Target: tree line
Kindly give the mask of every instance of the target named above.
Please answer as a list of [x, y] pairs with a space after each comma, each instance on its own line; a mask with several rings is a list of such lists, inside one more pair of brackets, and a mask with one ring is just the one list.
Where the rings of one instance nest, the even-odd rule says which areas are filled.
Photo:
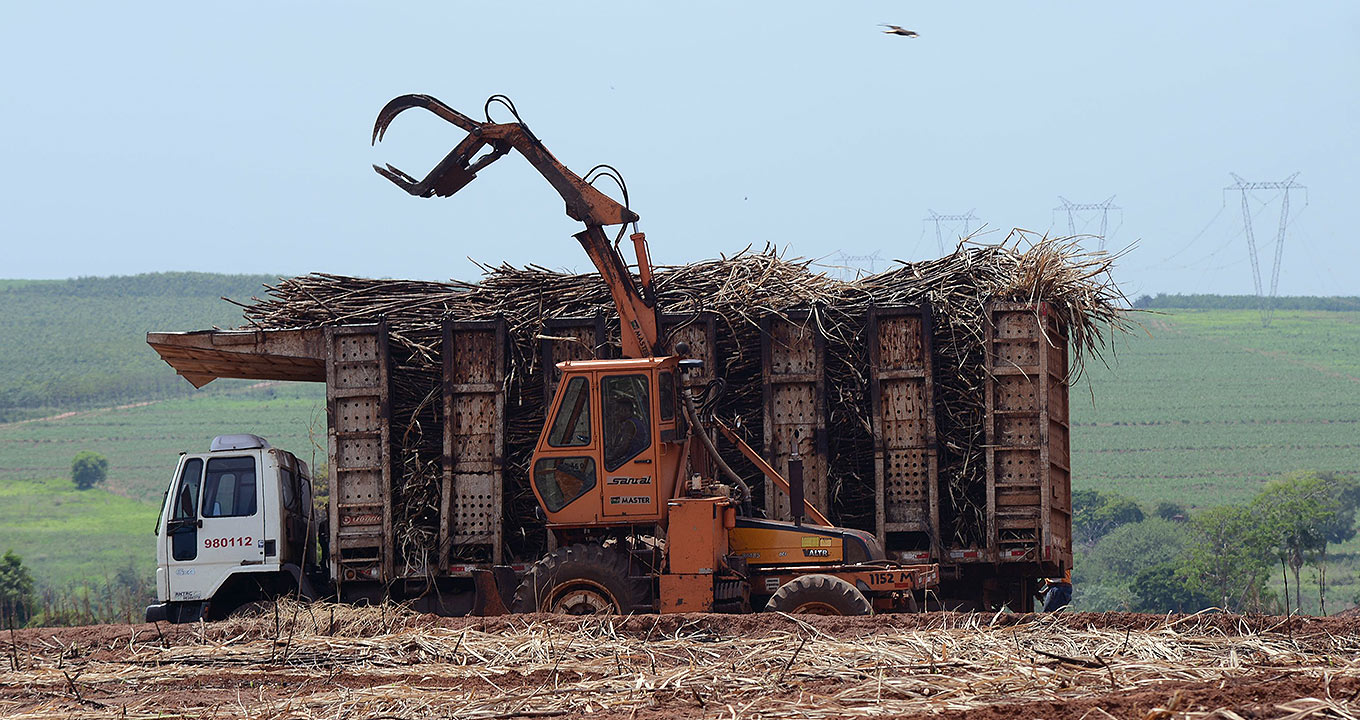
[[263, 284], [277, 282], [280, 276], [272, 275], [223, 274], [196, 272], [158, 272], [124, 276], [111, 276], [105, 277], [89, 276], [63, 280], [41, 281], [0, 288], [0, 292], [33, 297], [78, 297], [115, 299], [122, 297], [216, 297], [227, 296], [240, 301], [247, 301], [251, 295], [260, 295], [264, 293]]
[[[1132, 303], [1135, 308], [1152, 310], [1165, 309], [1255, 310], [1261, 307], [1262, 298], [1254, 295], [1165, 294], [1160, 293], [1154, 296], [1143, 294]], [[1287, 296], [1270, 299], [1275, 309], [1286, 310], [1339, 311], [1360, 311], [1360, 297], [1339, 296], [1335, 297]]]
[[[1213, 607], [1242, 612], [1293, 613], [1305, 605], [1303, 568], [1310, 566], [1316, 571], [1309, 583], [1307, 604], [1327, 613], [1329, 547], [1356, 537], [1356, 512], [1360, 504], [1360, 481], [1335, 472], [1295, 472], [1267, 484], [1248, 504], [1222, 506], [1191, 512], [1172, 502], [1161, 502], [1150, 512], [1128, 497], [1091, 490], [1073, 492], [1074, 574], [1075, 607], [1084, 610], [1129, 610], [1143, 612], [1192, 612]], [[1276, 593], [1269, 579], [1277, 570], [1284, 590]]]

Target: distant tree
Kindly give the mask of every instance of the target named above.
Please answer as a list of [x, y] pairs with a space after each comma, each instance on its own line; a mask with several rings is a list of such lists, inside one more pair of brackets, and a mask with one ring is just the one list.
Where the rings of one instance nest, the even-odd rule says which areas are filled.
[[0, 559], [0, 620], [6, 626], [19, 626], [24, 624], [33, 611], [33, 580], [27, 569], [22, 564], [20, 557], [9, 550]]
[[1265, 585], [1268, 569], [1270, 538], [1256, 514], [1248, 508], [1239, 506], [1221, 506], [1198, 512], [1190, 521], [1191, 538], [1185, 553], [1185, 563], [1179, 571], [1190, 583], [1191, 587], [1226, 609], [1241, 608], [1261, 609], [1264, 603]]
[[1110, 584], [1125, 584], [1143, 570], [1162, 563], [1170, 562], [1181, 556], [1189, 542], [1187, 530], [1180, 524], [1157, 518], [1125, 524], [1104, 536], [1084, 557], [1084, 570], [1079, 567], [1080, 577], [1074, 572], [1074, 580], [1083, 581], [1088, 578], [1094, 582]]
[[88, 451], [83, 451], [75, 456], [72, 467], [72, 478], [78, 488], [82, 490], [87, 490], [106, 479], [108, 467], [108, 460], [100, 454]]
[[1276, 557], [1280, 560], [1287, 594], [1290, 573], [1294, 580], [1294, 607], [1301, 607], [1301, 567], [1310, 561], [1318, 567], [1319, 608], [1325, 613], [1326, 563], [1328, 543], [1347, 541], [1356, 535], [1355, 516], [1360, 487], [1353, 479], [1332, 473], [1296, 472], [1268, 484], [1253, 502], [1253, 508], [1260, 518]]
[[1122, 525], [1141, 522], [1144, 518], [1144, 512], [1133, 499], [1124, 496], [1092, 490], [1079, 490], [1072, 492], [1073, 529], [1076, 539], [1089, 547], [1093, 546], [1104, 536]]
[[1183, 521], [1188, 518], [1189, 514], [1184, 506], [1177, 503], [1166, 501], [1161, 501], [1156, 506], [1154, 513], [1155, 516], [1164, 520], [1173, 521]]
[[1130, 584], [1133, 610], [1140, 612], [1170, 612], [1191, 613], [1215, 605], [1214, 601], [1188, 581], [1182, 571], [1182, 562], [1166, 561], [1149, 567], [1139, 572]]

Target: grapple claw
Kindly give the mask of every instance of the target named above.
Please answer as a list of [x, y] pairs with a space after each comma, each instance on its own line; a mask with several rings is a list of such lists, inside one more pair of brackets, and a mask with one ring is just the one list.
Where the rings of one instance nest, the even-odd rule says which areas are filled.
[[374, 170], [413, 196], [426, 197], [451, 195], [475, 178], [475, 171], [486, 164], [480, 162], [477, 168], [469, 168], [469, 159], [478, 148], [486, 143], [480, 139], [483, 126], [431, 96], [420, 94], [407, 94], [392, 99], [380, 110], [373, 129], [372, 141], [374, 145], [383, 138], [388, 128], [397, 115], [413, 107], [423, 108], [469, 132], [469, 136], [456, 147], [422, 180], [418, 180], [389, 164], [384, 167], [374, 165]]

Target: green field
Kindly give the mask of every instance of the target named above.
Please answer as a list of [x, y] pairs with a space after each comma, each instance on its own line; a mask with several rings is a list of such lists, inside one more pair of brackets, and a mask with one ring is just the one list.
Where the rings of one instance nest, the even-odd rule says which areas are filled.
[[105, 581], [120, 569], [130, 565], [143, 576], [150, 577], [155, 567], [154, 525], [157, 515], [157, 507], [97, 488], [85, 491], [77, 490], [67, 477], [42, 480], [0, 480], [0, 528], [4, 528], [0, 551], [15, 550], [40, 585], [63, 586], [67, 584]]
[[[211, 438], [218, 434], [248, 432], [257, 434], [311, 462], [313, 458], [313, 436], [318, 447], [325, 446], [324, 388], [316, 383], [262, 383], [233, 392], [213, 394], [204, 393], [134, 406], [78, 412], [69, 417], [0, 425], [0, 452], [5, 460], [0, 470], [0, 488], [9, 481], [70, 476], [71, 461], [82, 449], [105, 455], [110, 463], [106, 490], [144, 502], [158, 501], [173, 471], [179, 452], [207, 450]], [[324, 452], [316, 451], [316, 460], [324, 462]]]
[[1071, 407], [1074, 487], [1122, 492], [1149, 506], [1165, 499], [1196, 507], [1246, 501], [1270, 479], [1300, 468], [1360, 473], [1360, 312], [1282, 311], [1266, 329], [1255, 310], [1167, 310], [1160, 314], [1139, 314], [1147, 332], [1121, 338], [1108, 369], [1096, 361], [1088, 364], [1085, 380], [1072, 388]]

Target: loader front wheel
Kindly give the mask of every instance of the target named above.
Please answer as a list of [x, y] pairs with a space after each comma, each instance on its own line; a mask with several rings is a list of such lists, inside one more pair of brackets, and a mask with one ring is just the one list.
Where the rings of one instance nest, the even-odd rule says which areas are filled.
[[872, 614], [872, 606], [862, 593], [848, 581], [834, 576], [819, 574], [810, 574], [795, 578], [781, 586], [764, 607], [767, 612], [784, 612], [792, 614], [809, 614], [854, 616]]
[[646, 601], [646, 578], [630, 577], [630, 560], [624, 550], [587, 544], [574, 544], [555, 551], [536, 562], [526, 573], [515, 594], [513, 608], [515, 612], [549, 612], [575, 615], [622, 614], [630, 612]]

